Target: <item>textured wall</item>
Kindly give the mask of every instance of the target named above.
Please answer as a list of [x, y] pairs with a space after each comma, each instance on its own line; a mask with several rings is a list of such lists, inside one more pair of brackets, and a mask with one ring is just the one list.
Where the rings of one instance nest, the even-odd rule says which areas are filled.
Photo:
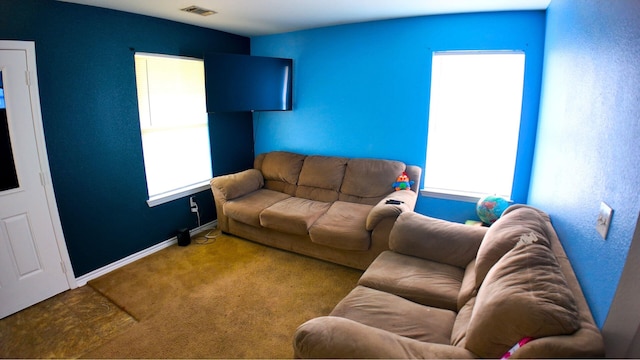
[[[618, 0], [614, 1], [586, 0], [575, 1], [553, 0], [547, 12], [544, 72], [539, 127], [529, 202], [549, 212], [560, 237], [573, 264], [597, 323], [601, 328], [606, 317], [622, 271], [640, 209], [640, 147], [638, 143], [640, 136], [640, 37], [640, 2], [635, 0]], [[596, 232], [595, 225], [600, 201], [604, 201], [614, 209], [613, 219], [607, 240], [603, 241]]]
[[[51, 172], [64, 234], [75, 275], [79, 276], [175, 236], [178, 228], [197, 226], [197, 219], [189, 210], [187, 199], [181, 199], [151, 208], [146, 205], [147, 195], [139, 126], [133, 55], [135, 51], [202, 57], [204, 53], [213, 51], [249, 53], [249, 38], [148, 17], [49, 0], [1, 0], [0, 5], [0, 38], [14, 40], [35, 40], [42, 114]], [[253, 156], [251, 118], [248, 112], [243, 118], [242, 114], [211, 116], [211, 124], [214, 173], [229, 172], [248, 165], [245, 158]], [[196, 194], [204, 223], [216, 218], [211, 193], [206, 191]], [[247, 124], [239, 130], [237, 124]]]
[[[294, 59], [294, 98], [293, 111], [280, 113], [255, 113], [256, 152], [287, 150], [310, 154], [318, 154], [396, 159], [423, 167], [425, 162], [427, 122], [429, 108], [431, 61], [432, 52], [443, 50], [475, 50], [518, 49], [526, 52], [525, 96], [523, 103], [522, 151], [516, 170], [518, 179], [513, 190], [517, 201], [526, 202], [538, 115], [545, 18], [543, 11], [432, 16], [338, 26], [269, 36], [251, 38], [251, 52], [255, 55], [289, 57]], [[475, 204], [420, 197], [416, 210], [427, 215], [458, 221], [475, 217]], [[469, 155], [469, 161], [491, 162], [491, 151], [486, 150], [486, 143], [499, 143], [499, 139], [478, 139], [478, 151]]]

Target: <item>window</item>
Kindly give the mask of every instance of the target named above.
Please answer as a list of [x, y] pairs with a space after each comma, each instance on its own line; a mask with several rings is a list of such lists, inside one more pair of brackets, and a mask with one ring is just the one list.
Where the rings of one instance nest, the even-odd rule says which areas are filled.
[[148, 206], [155, 206], [208, 188], [212, 173], [209, 136], [205, 97], [204, 64], [202, 60], [186, 58], [135, 53], [135, 66], [144, 161], [149, 199]]
[[517, 152], [523, 92], [525, 54], [517, 51], [485, 51], [463, 52], [433, 52], [432, 65], [431, 94], [427, 142], [425, 173], [425, 190], [429, 195], [454, 199], [474, 201], [485, 194], [495, 194], [511, 198]]

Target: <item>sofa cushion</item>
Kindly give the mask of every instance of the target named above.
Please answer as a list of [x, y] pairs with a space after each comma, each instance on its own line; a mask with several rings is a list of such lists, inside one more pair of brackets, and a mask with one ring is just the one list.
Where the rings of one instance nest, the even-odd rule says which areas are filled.
[[535, 209], [528, 207], [523, 207], [506, 213], [492, 225], [486, 233], [478, 250], [476, 258], [476, 289], [480, 286], [489, 270], [501, 257], [509, 251], [523, 238], [537, 239], [538, 243], [549, 247], [550, 245], [546, 231], [546, 219]]
[[346, 318], [369, 326], [385, 330], [401, 336], [425, 342], [444, 344], [449, 344], [451, 332], [456, 314], [452, 311], [420, 305], [389, 293], [362, 286], [356, 286], [334, 309], [330, 315]]
[[368, 268], [359, 280], [359, 284], [365, 286], [394, 294], [420, 304], [457, 311], [457, 300], [462, 281], [464, 270], [460, 268], [419, 258], [400, 254], [390, 251], [385, 251], [378, 256]]
[[397, 176], [401, 174], [406, 168], [405, 164], [400, 161], [356, 158], [348, 161], [343, 182], [340, 191], [341, 193], [339, 199], [345, 201], [374, 205], [380, 201], [386, 195], [394, 191], [392, 185], [396, 180]]
[[260, 189], [239, 198], [228, 201], [223, 205], [224, 214], [229, 217], [240, 222], [254, 226], [260, 226], [260, 214], [263, 210], [280, 201], [290, 198], [290, 195], [279, 192], [266, 189]]
[[338, 200], [338, 192], [343, 181], [346, 166], [348, 159], [340, 157], [318, 156], [307, 156], [304, 161], [298, 182], [298, 187], [296, 191], [296, 196], [314, 200], [332, 202]]
[[330, 203], [321, 202], [295, 197], [291, 197], [279, 202], [278, 202], [260, 212], [260, 224], [264, 227], [288, 233], [302, 235], [306, 235], [310, 226], [322, 215], [329, 209]]
[[286, 193], [290, 195], [295, 195], [296, 187], [305, 156], [305, 155], [282, 151], [275, 151], [265, 154], [261, 159], [259, 165], [265, 181], [265, 188]]
[[488, 273], [483, 284], [479, 290], [466, 333], [466, 348], [481, 357], [500, 357], [521, 339], [527, 337], [538, 338], [557, 335], [568, 335], [574, 333], [580, 326], [578, 310], [573, 294], [569, 288], [558, 263], [551, 249], [537, 241], [531, 242], [525, 240], [518, 243], [515, 248], [503, 256]]
[[438, 262], [465, 268], [475, 257], [487, 228], [466, 225], [429, 217], [413, 212], [405, 212], [398, 216], [389, 238], [389, 248], [393, 251], [407, 255], [414, 256]]
[[477, 290], [475, 286], [476, 277], [475, 270], [475, 259], [467, 265], [465, 270], [460, 291], [458, 295], [457, 302], [458, 309], [461, 309], [469, 300], [477, 295]]
[[451, 345], [465, 348], [466, 342], [466, 336], [467, 330], [472, 313], [475, 302], [475, 296], [466, 303], [459, 310], [454, 323], [451, 336]]
[[365, 219], [373, 206], [369, 205], [337, 201], [330, 205], [329, 210], [316, 221], [309, 230], [309, 234], [312, 242], [343, 250], [363, 251], [368, 250], [371, 244], [371, 233], [365, 229]]

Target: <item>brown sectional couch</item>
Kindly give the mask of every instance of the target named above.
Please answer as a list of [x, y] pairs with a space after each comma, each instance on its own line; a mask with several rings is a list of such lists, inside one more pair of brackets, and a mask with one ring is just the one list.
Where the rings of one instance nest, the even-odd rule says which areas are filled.
[[[253, 241], [363, 270], [382, 252], [388, 249], [389, 234], [398, 214], [413, 211], [417, 200], [421, 169], [398, 161], [327, 156], [310, 156], [282, 151], [274, 151], [256, 156], [253, 169], [216, 177], [210, 181], [218, 217], [218, 226], [221, 230]], [[404, 171], [413, 182], [410, 190], [395, 191], [392, 185]], [[387, 199], [401, 200], [401, 204], [386, 204]]]
[[513, 204], [491, 228], [469, 226], [431, 218], [414, 213], [404, 213], [399, 216], [390, 236], [390, 251], [383, 252], [363, 274], [356, 288], [341, 301], [328, 316], [311, 319], [299, 327], [294, 336], [294, 354], [296, 358], [473, 358], [478, 357], [499, 358], [524, 338], [533, 338], [511, 354], [512, 358], [551, 358], [604, 357], [603, 339], [594, 321], [575, 275], [548, 216], [535, 208]]

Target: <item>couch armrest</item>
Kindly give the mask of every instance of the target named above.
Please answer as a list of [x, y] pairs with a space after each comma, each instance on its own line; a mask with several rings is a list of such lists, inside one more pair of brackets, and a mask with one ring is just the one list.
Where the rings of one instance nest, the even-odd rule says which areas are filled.
[[394, 358], [430, 358], [434, 359], [451, 358], [475, 358], [473, 354], [464, 348], [448, 345], [423, 342], [405, 337], [380, 329], [368, 326], [345, 318], [330, 316], [326, 316], [310, 320], [300, 326], [296, 331], [293, 342], [295, 358], [385, 358], [389, 359]]
[[242, 196], [257, 190], [264, 186], [264, 179], [261, 172], [256, 169], [249, 169], [238, 173], [214, 177], [210, 182], [212, 189], [217, 190], [214, 193], [221, 196], [223, 201], [234, 199]]
[[[414, 210], [417, 200], [418, 194], [411, 190], [400, 190], [389, 194], [374, 206], [369, 213], [366, 220], [366, 229], [369, 231], [373, 230], [384, 218], [392, 218], [394, 219], [404, 212], [410, 212]], [[387, 200], [398, 200], [403, 203], [398, 204], [386, 204]]]
[[487, 227], [471, 226], [428, 217], [414, 212], [407, 212], [399, 216], [390, 234], [389, 246], [392, 251], [433, 261], [465, 268], [470, 261], [474, 259], [487, 229]]

